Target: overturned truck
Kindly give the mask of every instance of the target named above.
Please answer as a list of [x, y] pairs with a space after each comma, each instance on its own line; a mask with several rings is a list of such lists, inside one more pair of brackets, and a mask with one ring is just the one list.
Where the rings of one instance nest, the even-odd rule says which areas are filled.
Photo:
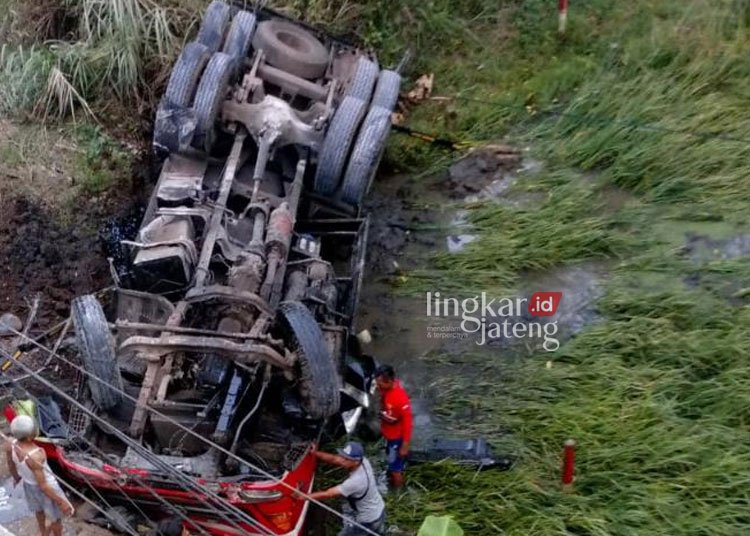
[[[213, 534], [265, 533], [297, 535], [304, 523], [307, 503], [294, 496], [292, 490], [310, 491], [315, 467], [312, 447], [326, 431], [334, 434], [352, 430], [368, 401], [374, 363], [361, 354], [352, 327], [364, 266], [367, 220], [359, 210], [383, 154], [400, 85], [398, 71], [380, 70], [373, 54], [267, 11], [249, 12], [215, 0], [206, 10], [196, 40], [185, 45], [173, 69], [155, 121], [154, 146], [166, 157], [137, 237], [127, 243], [131, 261], [112, 291], [103, 296], [84, 296], [74, 300], [72, 311], [81, 363], [89, 373], [81, 383], [77, 399], [133, 441], [124, 441], [80, 408], [70, 411], [70, 431], [93, 442], [98, 449], [76, 449], [73, 441], [47, 445], [47, 451], [67, 479], [83, 481], [105, 494], [117, 486], [138, 502], [163, 509], [164, 500], [188, 513], [192, 523]], [[228, 523], [206, 507], [206, 497], [176, 481], [163, 464], [199, 481], [259, 523]]]

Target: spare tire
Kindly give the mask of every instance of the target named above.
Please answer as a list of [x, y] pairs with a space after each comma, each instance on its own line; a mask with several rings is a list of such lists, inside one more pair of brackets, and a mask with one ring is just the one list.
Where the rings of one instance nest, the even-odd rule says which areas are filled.
[[328, 350], [325, 338], [314, 316], [304, 304], [294, 301], [281, 303], [277, 319], [277, 323], [281, 330], [285, 342], [290, 350], [296, 352], [298, 365], [297, 378], [300, 398], [304, 409], [312, 419], [324, 419], [337, 413], [340, 407], [340, 397], [341, 381], [334, 360]]
[[328, 195], [334, 192], [338, 186], [352, 146], [356, 137], [359, 126], [366, 111], [366, 103], [359, 99], [352, 97], [345, 97], [336, 111], [329, 127], [320, 153], [313, 187], [315, 192], [322, 195]]
[[278, 68], [305, 79], [314, 79], [322, 77], [326, 72], [329, 56], [328, 52], [321, 42], [312, 34], [306, 30], [286, 21], [275, 19], [261, 22], [258, 26], [252, 42], [253, 47], [257, 50], [263, 50], [267, 62]]
[[98, 300], [92, 295], [85, 295], [72, 300], [71, 313], [76, 334], [76, 339], [83, 367], [91, 376], [87, 374], [86, 379], [94, 401], [103, 411], [110, 411], [121, 403], [122, 399], [123, 383], [117, 364], [116, 355], [113, 342], [104, 312]]
[[357, 140], [352, 151], [342, 185], [341, 198], [346, 203], [358, 207], [370, 187], [385, 149], [388, 136], [391, 126], [391, 110], [376, 106], [371, 108], [362, 124]]
[[215, 124], [222, 104], [225, 98], [230, 79], [234, 71], [234, 58], [224, 53], [217, 52], [210, 59], [198, 86], [193, 106], [193, 110], [196, 118], [195, 132], [193, 140], [193, 147], [210, 153], [216, 136]]
[[230, 6], [224, 2], [215, 0], [210, 3], [206, 10], [198, 32], [197, 41], [203, 44], [213, 53], [221, 49], [224, 39], [225, 33], [231, 17], [231, 13]]

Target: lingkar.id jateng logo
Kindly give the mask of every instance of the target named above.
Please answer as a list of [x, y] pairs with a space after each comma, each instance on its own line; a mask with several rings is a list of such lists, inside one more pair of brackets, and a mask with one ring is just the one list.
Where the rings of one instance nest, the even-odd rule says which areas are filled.
[[475, 336], [477, 345], [485, 345], [490, 340], [533, 339], [539, 340], [543, 349], [550, 352], [555, 351], [561, 346], [558, 337], [558, 322], [554, 318], [562, 298], [562, 292], [534, 292], [530, 297], [502, 298], [489, 298], [485, 292], [468, 298], [443, 297], [440, 292], [426, 292], [426, 313], [428, 318], [461, 318], [460, 331]]

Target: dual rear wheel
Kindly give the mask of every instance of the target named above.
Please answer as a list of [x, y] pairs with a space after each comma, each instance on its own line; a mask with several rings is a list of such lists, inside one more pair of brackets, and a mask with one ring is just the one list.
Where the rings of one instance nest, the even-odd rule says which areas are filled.
[[257, 24], [254, 13], [240, 10], [232, 17], [230, 5], [220, 1], [210, 3], [204, 15], [196, 40], [187, 44], [176, 61], [169, 79], [162, 102], [158, 110], [154, 133], [154, 144], [175, 153], [190, 145], [199, 150], [210, 152], [216, 137], [215, 127], [221, 105], [229, 85], [240, 75], [242, 66], [250, 51]]

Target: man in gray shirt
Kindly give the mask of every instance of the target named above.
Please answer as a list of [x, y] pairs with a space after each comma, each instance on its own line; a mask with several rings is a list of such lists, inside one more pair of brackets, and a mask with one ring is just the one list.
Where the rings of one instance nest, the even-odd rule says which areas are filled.
[[310, 498], [316, 500], [323, 500], [339, 497], [345, 498], [348, 503], [353, 514], [350, 523], [345, 521], [343, 529], [339, 532], [338, 536], [370, 536], [374, 533], [379, 535], [383, 534], [385, 526], [385, 504], [377, 488], [375, 477], [370, 462], [364, 457], [364, 450], [361, 444], [357, 442], [348, 442], [343, 449], [337, 449], [338, 454], [331, 454], [317, 451], [316, 456], [320, 461], [346, 469], [349, 473], [348, 478], [340, 484], [323, 491], [312, 492]]

